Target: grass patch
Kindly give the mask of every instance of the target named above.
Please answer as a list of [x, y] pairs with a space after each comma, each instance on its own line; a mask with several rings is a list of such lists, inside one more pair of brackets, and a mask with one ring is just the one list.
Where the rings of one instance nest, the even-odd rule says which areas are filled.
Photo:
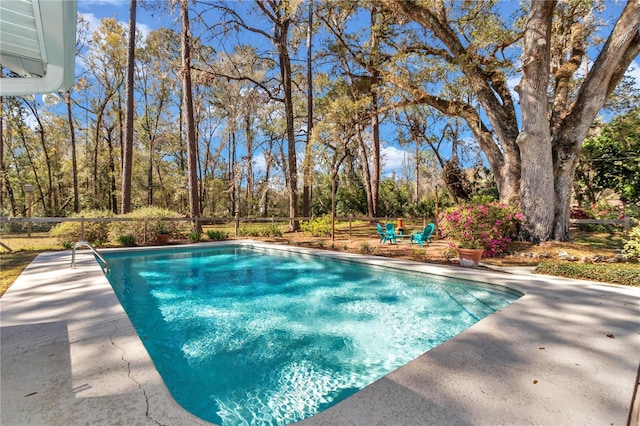
[[610, 264], [606, 263], [598, 264], [591, 264], [567, 262], [558, 263], [550, 262], [541, 262], [535, 270], [535, 273], [567, 277], [571, 278], [582, 279], [633, 286], [640, 287], [640, 264], [622, 263]]
[[48, 232], [40, 232], [36, 233], [32, 233], [32, 237], [27, 237], [26, 235], [16, 234], [5, 234], [1, 236], [3, 242], [15, 252], [22, 251], [39, 251], [60, 250], [64, 249], [63, 245], [55, 237], [51, 237]]
[[573, 231], [571, 234], [573, 241], [576, 245], [584, 246], [592, 250], [596, 249], [613, 250], [624, 248], [623, 247], [626, 241], [622, 233], [607, 233], [605, 232], [593, 233], [578, 231]]
[[6, 253], [2, 253], [0, 256], [0, 271], [3, 271], [0, 275], [0, 297], [4, 294], [26, 267], [39, 253], [32, 251], [18, 251], [20, 252]]

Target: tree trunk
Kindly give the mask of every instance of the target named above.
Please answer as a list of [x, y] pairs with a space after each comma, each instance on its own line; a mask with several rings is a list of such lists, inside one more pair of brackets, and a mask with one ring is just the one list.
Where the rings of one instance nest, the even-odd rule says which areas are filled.
[[414, 199], [416, 208], [419, 206], [420, 200], [419, 196], [421, 191], [419, 190], [420, 184], [420, 166], [421, 160], [419, 146], [418, 142], [416, 140], [415, 145], [415, 150], [414, 154], [415, 162], [415, 184]]
[[372, 85], [371, 99], [373, 111], [371, 120], [373, 141], [372, 164], [373, 168], [372, 172], [371, 187], [371, 195], [372, 201], [373, 217], [378, 216], [378, 211], [379, 189], [381, 177], [380, 146], [380, 135], [379, 118], [377, 113], [378, 107], [378, 98], [375, 87]]
[[72, 165], [73, 191], [73, 198], [74, 212], [77, 213], [80, 211], [79, 198], [78, 175], [75, 128], [72, 111], [71, 102], [71, 91], [67, 91], [64, 96], [64, 98], [67, 108], [67, 115], [69, 127], [71, 151]]
[[331, 237], [332, 241], [335, 241], [335, 229], [336, 207], [336, 202], [337, 182], [338, 170], [339, 169], [335, 168], [331, 175]]
[[551, 27], [555, 2], [549, 1], [532, 3], [525, 30], [523, 60], [523, 76], [518, 89], [522, 111], [523, 128], [516, 140], [520, 150], [521, 164], [520, 203], [523, 213], [527, 219], [522, 228], [525, 238], [535, 242], [547, 240], [551, 234], [554, 215], [554, 202], [540, 202], [552, 198], [554, 191], [553, 176], [549, 171], [554, 169], [551, 153], [551, 137], [549, 129], [547, 87], [549, 72]]
[[359, 146], [360, 160], [367, 202], [367, 211], [369, 223], [373, 223], [375, 217], [374, 198], [372, 188], [372, 182], [369, 164], [369, 159], [368, 150], [362, 134], [363, 130], [361, 125], [356, 124], [356, 136]]
[[311, 175], [312, 171], [311, 165], [313, 118], [313, 85], [312, 62], [312, 44], [313, 22], [313, 0], [309, 0], [307, 39], [307, 132], [304, 163], [303, 168], [303, 216], [310, 217], [310, 190], [312, 179]]
[[189, 23], [188, 10], [188, 0], [180, 0], [181, 22], [181, 49], [182, 69], [181, 69], [183, 88], [183, 111], [186, 129], [187, 143], [187, 155], [188, 159], [187, 163], [189, 200], [190, 215], [195, 221], [195, 232], [201, 231], [201, 223], [196, 219], [200, 217], [197, 175], [197, 154], [195, 126], [191, 76], [191, 53]]
[[230, 213], [233, 218], [238, 212], [237, 203], [236, 186], [236, 130], [234, 125], [231, 129], [229, 137], [229, 157], [228, 180], [228, 189], [230, 204]]
[[245, 200], [246, 206], [245, 210], [248, 215], [254, 214], [253, 200], [254, 190], [254, 174], [252, 165], [253, 155], [253, 139], [252, 118], [252, 114], [247, 113], [245, 120], [246, 155], [246, 183]]
[[147, 187], [148, 185], [147, 194], [147, 205], [152, 207], [154, 200], [153, 175], [153, 159], [154, 141], [152, 137], [149, 141], [148, 151], [147, 178]]
[[136, 25], [136, 0], [130, 0], [130, 12], [127, 69], [126, 92], [126, 118], [122, 165], [122, 213], [125, 214], [131, 212], [132, 181], [133, 151], [134, 102], [134, 79], [135, 57]]
[[290, 60], [287, 43], [288, 29], [288, 24], [281, 29], [277, 42], [281, 77], [283, 85], [286, 123], [287, 147], [288, 181], [289, 197], [289, 213], [291, 218], [289, 228], [290, 233], [299, 229], [299, 221], [295, 219], [298, 215], [297, 161], [295, 141], [294, 118], [292, 90], [292, 76]]
[[379, 111], [378, 90], [378, 86], [380, 77], [378, 60], [379, 52], [378, 40], [377, 19], [379, 12], [379, 8], [371, 4], [370, 13], [371, 43], [371, 57], [369, 65], [369, 71], [371, 75], [370, 95], [371, 99], [371, 120], [373, 147], [372, 154], [372, 167], [373, 165], [371, 184], [371, 193], [372, 199], [373, 217], [378, 216], [378, 210], [379, 190], [381, 175], [380, 150], [380, 127], [378, 109]]
[[35, 100], [32, 105], [30, 102], [25, 102], [31, 111], [38, 125], [38, 128], [40, 143], [42, 147], [42, 151], [45, 158], [45, 162], [47, 170], [47, 188], [46, 195], [43, 193], [43, 199], [46, 200], [44, 214], [47, 215], [54, 212], [55, 208], [54, 193], [54, 188], [52, 172], [52, 167], [49, 150], [46, 141], [45, 130], [36, 106]]

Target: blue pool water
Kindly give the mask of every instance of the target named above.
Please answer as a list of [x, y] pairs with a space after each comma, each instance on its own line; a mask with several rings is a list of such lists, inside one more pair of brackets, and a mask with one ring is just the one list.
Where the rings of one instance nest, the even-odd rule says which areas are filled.
[[488, 315], [516, 300], [519, 294], [423, 274], [408, 274], [363, 264], [336, 261], [328, 257], [296, 255], [281, 251], [237, 246], [120, 252], [105, 256], [110, 264], [108, 278], [171, 393], [178, 403], [194, 414], [206, 420], [226, 425], [251, 424], [286, 424], [306, 418], [342, 400], [393, 370], [449, 339]]

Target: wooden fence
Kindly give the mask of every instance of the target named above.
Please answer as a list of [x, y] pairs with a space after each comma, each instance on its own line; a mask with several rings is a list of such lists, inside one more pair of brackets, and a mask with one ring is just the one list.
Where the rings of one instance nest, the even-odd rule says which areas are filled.
[[[240, 229], [240, 225], [244, 223], [259, 223], [263, 224], [268, 223], [274, 224], [279, 223], [288, 223], [293, 220], [300, 221], [306, 221], [315, 219], [315, 217], [297, 217], [293, 218], [272, 216], [267, 218], [247, 217], [237, 217], [199, 217], [195, 218], [185, 217], [141, 218], [94, 218], [80, 217], [76, 218], [60, 217], [42, 217], [26, 218], [0, 217], [0, 225], [7, 224], [27, 224], [27, 235], [30, 236], [32, 231], [32, 224], [75, 222], [80, 222], [80, 230], [81, 240], [84, 240], [84, 232], [85, 224], [96, 222], [139, 222], [144, 221], [146, 226], [146, 222], [163, 221], [187, 221], [194, 224], [194, 229], [199, 225], [216, 225], [233, 224], [236, 238]], [[368, 222], [370, 218], [363, 216], [359, 217], [354, 216], [350, 217], [336, 217], [336, 222], [349, 222], [349, 233], [351, 236], [351, 230], [354, 222]], [[422, 218], [401, 219], [399, 220], [412, 223], [421, 222], [423, 227], [432, 220], [422, 216]], [[400, 219], [387, 217], [377, 217], [372, 219], [377, 222], [396, 222]]]
[[[54, 217], [21, 218], [7, 217], [0, 217], [0, 224], [27, 223], [27, 235], [30, 236], [33, 223], [50, 223], [79, 222], [81, 226], [81, 239], [84, 239], [84, 228], [86, 223], [96, 222], [137, 221], [159, 221], [163, 220], [178, 221], [188, 221], [194, 223], [194, 228], [198, 225], [220, 225], [234, 223], [235, 234], [237, 237], [241, 223], [287, 223], [293, 220], [306, 221], [314, 219], [313, 217], [298, 217], [294, 218], [273, 216], [268, 218], [246, 217], [202, 217], [192, 218], [188, 217], [164, 218], [90, 218], [82, 217], [76, 218]], [[628, 237], [631, 228], [637, 225], [639, 221], [627, 216], [622, 219], [614, 220], [590, 219], [573, 219], [569, 222], [573, 225], [585, 224], [621, 226]], [[353, 222], [363, 221], [367, 222], [370, 218], [363, 216], [352, 216], [350, 217], [336, 217], [336, 222], [349, 222], [349, 232], [350, 234]], [[407, 222], [422, 222], [422, 228], [432, 219], [421, 218], [400, 219]], [[397, 222], [398, 218], [378, 217], [372, 219], [377, 222]]]

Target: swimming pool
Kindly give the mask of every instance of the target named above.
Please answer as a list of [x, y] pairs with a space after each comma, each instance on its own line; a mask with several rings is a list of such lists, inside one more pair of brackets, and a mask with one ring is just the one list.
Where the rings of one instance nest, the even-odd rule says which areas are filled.
[[369, 265], [334, 260], [327, 256], [302, 256], [278, 250], [240, 246], [120, 252], [106, 255], [111, 267], [108, 278], [174, 398], [189, 411], [203, 419], [222, 424], [286, 424], [308, 417], [340, 401], [386, 374], [459, 333], [484, 317], [516, 300], [521, 294], [430, 275], [405, 273]]

